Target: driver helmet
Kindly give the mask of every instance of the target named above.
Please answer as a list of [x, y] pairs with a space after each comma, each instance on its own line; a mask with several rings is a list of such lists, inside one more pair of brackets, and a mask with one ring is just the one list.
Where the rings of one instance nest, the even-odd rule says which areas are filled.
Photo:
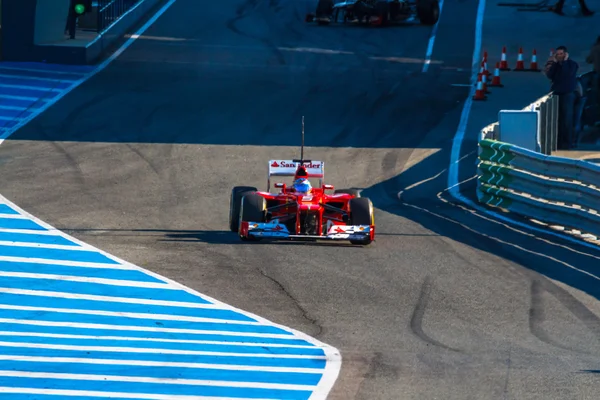
[[299, 178], [294, 181], [293, 187], [296, 192], [301, 193], [307, 194], [311, 191], [312, 187], [308, 179], [306, 178]]

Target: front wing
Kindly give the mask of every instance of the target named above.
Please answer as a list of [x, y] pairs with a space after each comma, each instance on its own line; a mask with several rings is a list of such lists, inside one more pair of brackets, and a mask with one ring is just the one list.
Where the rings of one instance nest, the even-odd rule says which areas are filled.
[[326, 235], [301, 235], [291, 234], [285, 225], [277, 222], [277, 221], [265, 223], [242, 221], [239, 233], [241, 237], [246, 238], [283, 239], [308, 239], [331, 240], [351, 240], [353, 241], [374, 240], [375, 230], [375, 225], [332, 225], [329, 229]]

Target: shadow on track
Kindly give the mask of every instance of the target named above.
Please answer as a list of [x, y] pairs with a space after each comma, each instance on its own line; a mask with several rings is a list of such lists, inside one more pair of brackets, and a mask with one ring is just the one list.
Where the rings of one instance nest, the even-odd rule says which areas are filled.
[[[440, 151], [395, 177], [363, 190], [361, 196], [370, 197], [376, 208], [402, 217], [414, 221], [430, 231], [490, 254], [504, 258], [532, 271], [580, 290], [600, 300], [600, 247], [598, 250], [561, 240], [550, 235], [545, 235], [519, 228], [512, 229], [506, 224], [493, 222], [488, 216], [459, 207], [446, 190], [447, 171], [440, 174], [436, 178], [428, 180], [439, 165], [448, 165], [442, 158], [448, 158], [448, 151]], [[475, 200], [476, 181], [474, 179], [462, 186], [463, 195]], [[523, 218], [514, 215], [510, 218], [523, 223], [529, 223]], [[400, 201], [397, 193], [404, 190]], [[465, 161], [475, 160], [475, 155]], [[436, 198], [435, 193], [439, 193], [440, 198]]]

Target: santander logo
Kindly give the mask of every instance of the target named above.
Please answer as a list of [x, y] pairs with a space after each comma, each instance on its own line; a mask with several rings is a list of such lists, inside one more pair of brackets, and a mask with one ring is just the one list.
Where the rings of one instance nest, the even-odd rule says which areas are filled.
[[[271, 167], [276, 168], [296, 168], [297, 164], [292, 162], [282, 161], [276, 162], [278, 161], [273, 161], [275, 162], [271, 163]], [[306, 168], [312, 169], [317, 168], [321, 168], [323, 164], [319, 163], [307, 162], [302, 165]]]

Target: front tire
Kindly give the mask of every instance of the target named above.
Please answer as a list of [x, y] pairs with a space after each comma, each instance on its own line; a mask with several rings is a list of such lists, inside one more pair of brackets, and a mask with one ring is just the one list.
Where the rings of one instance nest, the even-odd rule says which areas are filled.
[[[239, 225], [240, 227], [242, 221], [249, 222], [256, 222], [261, 223], [266, 222], [266, 199], [255, 193], [250, 193], [243, 196], [241, 203], [241, 208], [240, 212]], [[261, 238], [240, 237], [244, 241], [257, 241]]]
[[440, 14], [439, 0], [417, 0], [417, 16], [422, 24], [427, 25], [434, 25], [438, 22]]
[[[369, 198], [355, 198], [350, 200], [350, 225], [375, 225], [373, 206]], [[349, 241], [353, 244], [368, 245], [372, 242], [369, 238], [364, 240], [353, 240]]]
[[242, 186], [237, 186], [232, 189], [230, 200], [229, 227], [232, 232], [238, 232], [239, 228], [240, 209], [243, 196], [250, 193], [256, 192], [258, 189], [254, 187]]

